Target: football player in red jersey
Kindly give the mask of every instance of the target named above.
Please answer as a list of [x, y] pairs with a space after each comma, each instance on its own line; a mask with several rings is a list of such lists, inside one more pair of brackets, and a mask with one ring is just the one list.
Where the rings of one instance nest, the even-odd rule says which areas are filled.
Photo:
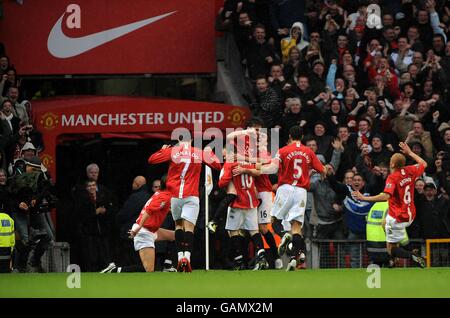
[[175, 234], [175, 238], [178, 255], [178, 271], [192, 272], [190, 260], [194, 238], [194, 230], [199, 212], [199, 181], [203, 162], [212, 168], [217, 170], [221, 170], [221, 165], [218, 159], [209, 147], [203, 151], [191, 146], [191, 140], [185, 139], [173, 147], [165, 145], [160, 150], [149, 157], [148, 164], [155, 164], [170, 161], [167, 180], [167, 189], [171, 192], [173, 196], [171, 200], [172, 214], [176, 227]]
[[154, 193], [152, 197], [147, 202], [143, 208], [138, 218], [129, 233], [131, 238], [133, 238], [135, 250], [138, 251], [141, 259], [142, 265], [135, 265], [120, 267], [116, 267], [115, 263], [111, 263], [108, 267], [104, 269], [101, 273], [125, 272], [153, 272], [155, 267], [155, 241], [167, 240], [171, 241], [175, 240], [175, 236], [174, 231], [160, 228], [160, 227], [170, 210], [172, 194], [166, 188], [167, 174], [161, 178], [161, 183], [160, 190]]
[[[233, 174], [235, 176], [246, 173], [252, 175], [254, 178], [256, 188], [259, 201], [260, 201], [257, 212], [258, 216], [258, 224], [260, 233], [261, 233], [269, 246], [271, 255], [274, 260], [274, 265], [275, 269], [283, 269], [283, 263], [278, 253], [277, 246], [273, 235], [268, 226], [272, 221], [271, 219], [273, 204], [273, 193], [272, 191], [273, 187], [268, 175], [266, 174], [261, 174], [261, 172], [255, 169], [249, 169], [239, 165], [233, 169]], [[270, 154], [267, 151], [260, 160], [261, 162], [266, 164], [271, 162]]]
[[292, 126], [289, 132], [290, 141], [288, 145], [280, 149], [275, 157], [269, 165], [262, 165], [261, 172], [265, 174], [272, 174], [278, 172], [278, 187], [272, 211], [274, 226], [282, 227], [280, 223], [282, 220], [287, 221], [291, 224], [291, 232], [284, 235], [278, 250], [280, 256], [284, 254], [288, 245], [292, 241], [292, 256], [289, 262], [286, 270], [295, 270], [297, 266], [296, 254], [297, 256], [300, 249], [304, 248], [304, 241], [301, 235], [302, 225], [304, 218], [307, 196], [307, 192], [310, 182], [309, 171], [311, 168], [322, 174], [322, 178], [326, 176], [326, 167], [323, 166], [313, 151], [300, 143], [303, 136], [301, 127], [297, 126]]
[[385, 228], [388, 253], [393, 257], [411, 259], [424, 269], [426, 261], [421, 257], [400, 247], [400, 242], [406, 237], [406, 228], [410, 226], [414, 219], [416, 214], [416, 209], [414, 203], [414, 189], [416, 179], [422, 175], [427, 165], [426, 161], [414, 153], [406, 143], [401, 142], [399, 145], [402, 151], [405, 155], [409, 156], [417, 162], [415, 165], [405, 166], [406, 160], [405, 156], [399, 153], [394, 154], [391, 158], [390, 163], [391, 174], [387, 177], [385, 188], [383, 192], [375, 196], [364, 196], [359, 192], [353, 192], [353, 194], [358, 200], [372, 202], [389, 201], [389, 209], [388, 214], [385, 220]]
[[256, 253], [256, 260], [254, 270], [259, 270], [268, 269], [269, 265], [266, 259], [262, 237], [258, 229], [258, 220], [257, 211], [258, 203], [257, 192], [253, 176], [247, 173], [233, 174], [233, 169], [239, 166], [245, 169], [254, 170], [255, 164], [243, 162], [227, 162], [223, 165], [218, 185], [223, 188], [228, 186], [229, 182], [233, 182], [237, 193], [237, 198], [231, 204], [228, 210], [227, 218], [225, 227], [228, 231], [231, 238], [231, 244], [233, 251], [234, 265], [234, 269], [238, 270], [244, 268], [244, 260], [242, 252], [240, 236], [240, 230], [244, 230], [248, 231], [255, 245]]

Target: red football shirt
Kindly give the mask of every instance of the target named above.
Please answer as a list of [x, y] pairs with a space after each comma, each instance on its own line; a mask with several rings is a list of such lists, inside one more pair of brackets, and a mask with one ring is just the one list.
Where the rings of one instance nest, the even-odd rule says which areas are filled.
[[236, 189], [237, 197], [230, 206], [236, 208], [245, 209], [256, 208], [259, 202], [258, 202], [256, 189], [254, 179], [253, 177], [247, 174], [242, 174], [238, 176], [233, 176], [232, 172], [233, 168], [239, 165], [245, 168], [254, 169], [256, 165], [245, 163], [229, 163], [225, 163], [221, 172], [219, 181], [218, 183], [219, 187], [224, 188], [232, 181]]
[[410, 222], [414, 220], [416, 213], [416, 209], [414, 203], [414, 194], [415, 182], [418, 177], [423, 174], [425, 167], [421, 164], [406, 166], [390, 174], [387, 179], [385, 188], [383, 192], [390, 194], [391, 196], [388, 202], [389, 204], [389, 210], [388, 214], [399, 222]]
[[268, 175], [266, 174], [262, 174], [258, 177], [255, 177], [255, 185], [258, 193], [261, 192], [272, 192], [273, 189], [272, 184]]
[[[255, 185], [258, 193], [261, 192], [272, 192], [273, 188], [269, 176], [265, 174], [261, 174], [259, 177], [255, 177]], [[266, 162], [271, 160], [271, 156], [269, 152], [267, 152], [261, 155], [261, 159], [262, 159]]]
[[135, 223], [139, 224], [141, 220], [144, 213], [146, 213], [150, 215], [142, 226], [154, 233], [157, 232], [161, 225], [165, 219], [170, 209], [170, 202], [172, 195], [169, 191], [162, 191], [160, 192], [155, 192], [153, 196], [148, 200]]
[[289, 184], [309, 190], [310, 180], [309, 172], [310, 168], [314, 169], [322, 174], [325, 169], [313, 151], [309, 148], [301, 144], [301, 142], [293, 142], [293, 143], [280, 149], [273, 160], [279, 160], [278, 182], [279, 186], [285, 184]]
[[218, 159], [213, 152], [206, 152], [186, 144], [159, 150], [148, 158], [148, 164], [155, 164], [170, 161], [167, 179], [167, 188], [176, 198], [183, 198], [191, 196], [199, 196], [199, 181], [201, 173], [202, 163], [206, 164], [212, 168], [217, 170], [221, 170], [221, 165]]

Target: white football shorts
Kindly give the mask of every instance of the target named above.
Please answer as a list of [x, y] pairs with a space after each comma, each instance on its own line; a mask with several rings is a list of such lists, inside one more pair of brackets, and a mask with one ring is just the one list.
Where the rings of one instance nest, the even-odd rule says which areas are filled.
[[290, 222], [294, 220], [303, 223], [307, 199], [307, 193], [306, 189], [287, 184], [284, 184], [278, 188], [275, 199], [272, 209], [272, 215], [280, 220], [284, 220]]
[[410, 226], [412, 222], [403, 222], [399, 223], [396, 219], [389, 215], [387, 215], [386, 218], [385, 233], [386, 231], [386, 241], [389, 243], [399, 243], [404, 240], [407, 234], [406, 229], [406, 228]]
[[258, 221], [257, 210], [256, 208], [246, 209], [242, 209], [229, 207], [228, 209], [226, 222], [225, 229], [231, 231], [243, 230], [254, 231], [258, 231]]
[[[138, 251], [144, 248], [155, 248], [155, 242], [157, 238], [157, 234], [150, 231], [144, 227], [143, 226], [133, 239], [134, 241], [134, 247], [135, 251]], [[138, 225], [139, 224], [134, 224], [132, 228], [133, 229], [135, 229]]]
[[273, 202], [272, 192], [258, 192], [258, 197], [261, 201], [260, 205], [258, 207], [258, 224], [266, 224], [271, 223], [271, 214], [272, 210]]
[[199, 198], [194, 196], [190, 196], [185, 198], [171, 198], [171, 210], [174, 221], [177, 221], [181, 219], [187, 220], [195, 225], [199, 214], [200, 205], [199, 204]]

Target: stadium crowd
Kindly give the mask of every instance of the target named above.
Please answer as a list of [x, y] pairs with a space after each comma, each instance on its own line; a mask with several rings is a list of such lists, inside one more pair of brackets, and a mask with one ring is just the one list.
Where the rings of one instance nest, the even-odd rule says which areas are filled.
[[[340, 182], [366, 193], [379, 193], [383, 189], [388, 172], [389, 160], [392, 154], [399, 151], [399, 141], [406, 141], [414, 152], [427, 159], [428, 167], [424, 175], [416, 182], [417, 217], [409, 233], [410, 238], [436, 238], [449, 237], [450, 225], [447, 205], [450, 188], [450, 115], [448, 107], [449, 99], [450, 46], [448, 42], [450, 15], [450, 1], [423, 1], [400, 0], [388, 1], [247, 1], [228, 0], [217, 17], [216, 28], [233, 34], [241, 56], [241, 62], [254, 88], [254, 96], [248, 97], [253, 114], [263, 120], [266, 127], [280, 129], [280, 147], [286, 143], [289, 130], [293, 125], [301, 125], [305, 134], [304, 143], [309, 146], [328, 163], [335, 152], [341, 153], [339, 162], [333, 165], [334, 175], [318, 188], [312, 187], [311, 192], [315, 204], [307, 214], [313, 227], [312, 237], [328, 239], [365, 239], [365, 218], [369, 208], [354, 203], [351, 197], [344, 201], [335, 183]], [[381, 10], [371, 11], [370, 4], [377, 4]]]
[[[253, 115], [261, 120], [266, 128], [274, 128], [279, 131], [281, 147], [287, 143], [290, 127], [301, 126], [305, 136], [303, 143], [313, 150], [322, 162], [332, 168], [327, 179], [312, 179], [304, 226], [304, 237], [317, 239], [366, 239], [366, 217], [371, 205], [362, 204], [350, 194], [349, 189], [372, 195], [382, 191], [389, 171], [389, 161], [401, 141], [406, 141], [413, 151], [429, 163], [425, 173], [416, 183], [417, 218], [408, 230], [409, 239], [450, 238], [449, 194], [450, 188], [450, 44], [447, 40], [450, 35], [450, 1], [420, 0], [322, 1], [276, 0], [225, 0], [223, 9], [217, 14], [216, 30], [233, 33], [245, 73], [255, 92], [247, 97]], [[28, 254], [32, 251], [31, 270], [40, 272], [40, 258], [54, 236], [48, 221], [43, 217], [54, 200], [51, 181], [38, 157], [43, 138], [32, 126], [31, 103], [22, 94], [21, 80], [4, 49], [0, 56], [0, 169], [0, 198], [3, 211], [11, 215], [19, 233], [14, 268], [21, 272], [27, 269]], [[87, 182], [76, 185], [73, 190], [74, 205], [81, 213], [74, 221], [76, 225], [71, 242], [80, 255], [79, 262], [84, 270], [96, 272], [113, 260], [113, 254], [126, 255], [123, 263], [137, 262], [126, 232], [151, 194], [143, 177], [136, 177], [132, 196], [120, 210], [108, 189], [97, 183], [99, 166], [87, 166]], [[221, 258], [227, 247], [223, 220], [219, 218], [215, 230], [217, 257]], [[216, 188], [211, 195], [213, 212], [227, 194]], [[170, 270], [173, 246], [164, 247], [165, 268]], [[379, 4], [380, 12], [367, 10], [370, 4]], [[33, 232], [28, 233], [28, 222], [32, 222]], [[26, 212], [32, 215], [31, 221], [23, 217]], [[274, 184], [276, 191], [276, 178], [271, 178]]]

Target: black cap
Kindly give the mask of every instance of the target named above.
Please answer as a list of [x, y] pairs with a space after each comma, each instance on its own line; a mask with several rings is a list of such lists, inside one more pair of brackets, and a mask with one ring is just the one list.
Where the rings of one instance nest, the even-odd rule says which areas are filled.
[[432, 187], [430, 188], [436, 189], [437, 189], [437, 188], [434, 182], [427, 182], [424, 187], [425, 188]]

